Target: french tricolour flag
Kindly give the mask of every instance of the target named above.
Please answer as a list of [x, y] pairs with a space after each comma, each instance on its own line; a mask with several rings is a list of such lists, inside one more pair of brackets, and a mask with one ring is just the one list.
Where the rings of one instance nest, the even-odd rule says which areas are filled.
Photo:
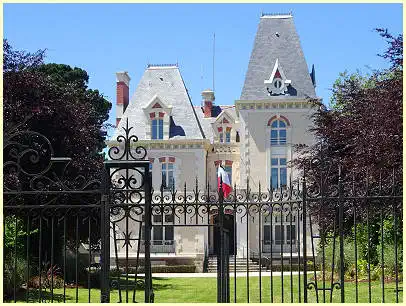
[[231, 192], [232, 188], [229, 177], [226, 171], [220, 166], [218, 168], [218, 190], [220, 190], [220, 185], [222, 180], [222, 186], [224, 197], [225, 199]]

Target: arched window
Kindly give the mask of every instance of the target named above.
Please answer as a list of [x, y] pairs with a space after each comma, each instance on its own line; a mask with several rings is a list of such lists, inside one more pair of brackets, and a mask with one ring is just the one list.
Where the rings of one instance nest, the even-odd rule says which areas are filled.
[[286, 144], [287, 136], [287, 126], [286, 122], [280, 119], [277, 119], [271, 122], [271, 132], [270, 139], [271, 145], [282, 145]]

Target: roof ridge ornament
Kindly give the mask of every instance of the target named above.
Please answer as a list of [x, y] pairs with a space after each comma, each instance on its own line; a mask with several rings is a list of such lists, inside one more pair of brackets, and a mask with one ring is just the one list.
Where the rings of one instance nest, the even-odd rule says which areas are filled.
[[273, 19], [281, 18], [279, 19], [288, 18], [292, 18], [293, 16], [292, 11], [288, 12], [290, 13], [267, 13], [261, 12], [261, 18], [275, 18]]
[[287, 79], [282, 68], [279, 64], [278, 58], [277, 58], [272, 72], [269, 79], [268, 80], [264, 80], [264, 84], [271, 84], [271, 86], [267, 88], [267, 92], [268, 91], [270, 95], [278, 95], [285, 94], [288, 90], [288, 86], [292, 83], [290, 82], [292, 81]]
[[174, 64], [147, 64], [147, 68], [162, 67], [178, 67], [178, 63]]

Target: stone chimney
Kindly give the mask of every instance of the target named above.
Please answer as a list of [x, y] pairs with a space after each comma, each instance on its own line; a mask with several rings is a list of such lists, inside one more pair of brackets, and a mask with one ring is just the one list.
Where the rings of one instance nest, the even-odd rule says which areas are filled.
[[203, 105], [204, 116], [205, 118], [212, 117], [213, 104], [215, 99], [214, 92], [210, 89], [206, 89], [201, 93], [203, 100]]
[[130, 78], [128, 74], [128, 72], [117, 72], [116, 75], [117, 80], [116, 89], [116, 126], [118, 125], [129, 103], [129, 86]]

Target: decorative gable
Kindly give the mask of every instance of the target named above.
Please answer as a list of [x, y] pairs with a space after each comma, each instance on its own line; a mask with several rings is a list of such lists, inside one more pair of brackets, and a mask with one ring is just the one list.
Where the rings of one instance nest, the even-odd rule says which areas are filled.
[[288, 87], [291, 83], [291, 80], [288, 80], [285, 75], [282, 68], [279, 64], [279, 62], [277, 58], [273, 69], [273, 70], [269, 79], [264, 81], [264, 84], [267, 84], [267, 90], [270, 95], [279, 95], [284, 94], [288, 91]]

